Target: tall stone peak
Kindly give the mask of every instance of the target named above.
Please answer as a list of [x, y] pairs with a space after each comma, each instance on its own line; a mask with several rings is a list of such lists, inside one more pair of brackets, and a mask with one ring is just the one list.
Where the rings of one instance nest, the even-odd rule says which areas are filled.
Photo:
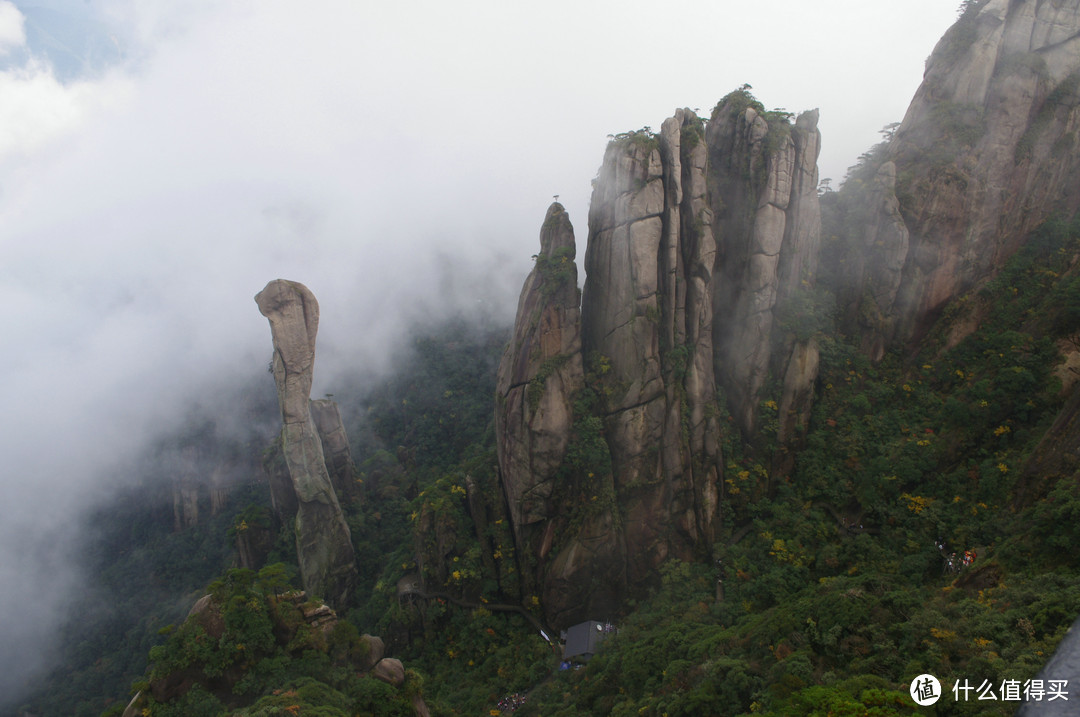
[[309, 403], [314, 366], [315, 343], [319, 322], [319, 305], [312, 292], [301, 283], [279, 279], [270, 282], [255, 298], [261, 312], [270, 322], [274, 343], [273, 371], [279, 390], [279, 401], [284, 424], [303, 423], [309, 419]]
[[553, 205], [545, 218], [537, 264], [523, 285], [514, 334], [499, 370], [496, 417], [500, 474], [513, 525], [525, 591], [542, 593], [549, 620], [557, 626], [616, 611], [621, 599], [647, 583], [668, 557], [694, 558], [708, 553], [719, 534], [723, 483], [720, 388], [740, 428], [752, 435], [763, 403], [775, 414], [779, 402], [792, 420], [778, 422], [790, 437], [805, 417], [817, 368], [817, 348], [811, 337], [799, 337], [776, 320], [784, 303], [813, 285], [820, 234], [816, 161], [819, 144], [816, 110], [794, 118], [784, 112], [767, 112], [744, 88], [723, 99], [708, 122], [689, 109], [678, 109], [655, 134], [647, 129], [618, 135], [607, 146], [590, 205], [588, 244], [584, 259], [587, 277], [578, 305], [572, 229], [561, 205]]
[[[521, 292], [513, 336], [501, 360], [496, 381], [496, 441], [502, 484], [518, 550], [536, 557], [542, 565], [550, 553], [559, 515], [563, 512], [567, 492], [556, 490], [573, 431], [573, 402], [584, 386], [574, 232], [564, 206], [554, 202], [547, 211], [540, 235], [540, 252]], [[545, 574], [534, 564], [521, 563], [522, 591], [536, 595], [545, 589]]]
[[722, 255], [714, 283], [716, 357], [719, 377], [734, 416], [745, 436], [753, 435], [758, 422], [762, 390], [768, 375], [782, 377], [793, 347], [787, 337], [778, 346], [774, 340], [774, 324], [787, 303], [800, 301], [815, 281], [821, 226], [817, 191], [817, 159], [820, 149], [817, 110], [805, 112], [792, 124], [788, 113], [767, 112], [746, 90], [736, 90], [718, 104], [705, 131], [710, 153], [711, 195]]
[[[299, 565], [304, 589], [325, 599], [333, 605], [344, 605], [357, 577], [355, 558], [349, 531], [330, 477], [323, 451], [323, 443], [311, 412], [310, 400], [319, 312], [318, 304], [312, 292], [300, 283], [279, 279], [270, 282], [255, 298], [260, 311], [270, 322], [274, 351], [272, 368], [277, 386], [282, 418], [281, 450], [295, 497], [295, 528]], [[275, 486], [275, 492], [283, 492], [282, 486]]]
[[[818, 369], [820, 333], [832, 326], [832, 292], [840, 303], [842, 327], [876, 361], [891, 347], [911, 345], [927, 332], [948, 302], [992, 276], [1038, 224], [1057, 212], [1074, 213], [1080, 203], [1080, 0], [972, 0], [929, 58], [924, 79], [902, 123], [844, 182], [842, 268], [829, 264], [829, 285], [818, 286], [822, 217], [817, 165], [821, 141], [816, 109], [798, 115], [768, 110], [743, 87], [723, 97], [707, 119], [680, 108], [655, 133], [647, 129], [616, 135], [607, 146], [592, 196], [580, 309], [569, 286], [545, 284], [553, 255], [573, 256], [553, 234], [543, 233], [537, 267], [525, 281], [513, 340], [500, 369], [498, 421], [500, 472], [520, 555], [554, 625], [610, 611], [670, 557], [702, 557], [719, 537], [726, 484], [721, 442], [729, 422], [769, 474], [767, 482], [791, 473], [794, 451], [807, 427]], [[555, 313], [576, 341], [540, 349], [545, 316]], [[566, 216], [554, 206], [543, 224], [562, 224]], [[547, 408], [525, 401], [526, 386]]]
[[1072, 214], [1080, 205], [1080, 196], [1074, 190], [1080, 172], [1080, 0], [987, 0], [969, 3], [960, 19], [943, 37], [928, 60], [924, 78], [904, 118], [868, 176], [853, 176], [855, 183], [876, 184], [865, 202], [868, 215], [865, 239], [888, 265], [862, 257], [867, 269], [858, 280], [873, 296], [857, 291], [849, 316], [860, 315], [860, 329], [877, 357], [889, 343], [910, 344], [924, 335], [947, 302], [994, 274], [1037, 225], [1055, 213]]

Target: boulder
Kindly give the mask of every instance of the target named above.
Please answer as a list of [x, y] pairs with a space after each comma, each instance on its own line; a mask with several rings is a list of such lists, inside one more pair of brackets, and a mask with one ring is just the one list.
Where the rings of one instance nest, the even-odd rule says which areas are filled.
[[362, 671], [370, 671], [383, 659], [385, 651], [385, 644], [381, 637], [364, 634], [360, 639], [365, 645], [367, 649], [367, 656], [364, 661], [360, 666]]
[[371, 674], [373, 677], [396, 687], [399, 687], [404, 684], [405, 676], [405, 671], [401, 661], [395, 658], [382, 658], [373, 668]]
[[202, 597], [194, 603], [188, 614], [186, 619], [193, 619], [195, 623], [202, 627], [210, 638], [218, 639], [224, 634], [225, 626], [220, 608], [213, 600], [213, 596], [208, 594]]

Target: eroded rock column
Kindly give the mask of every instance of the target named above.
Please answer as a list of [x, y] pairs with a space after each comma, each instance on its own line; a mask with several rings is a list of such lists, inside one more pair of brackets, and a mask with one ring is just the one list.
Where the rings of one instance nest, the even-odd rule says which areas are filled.
[[357, 575], [350, 534], [326, 466], [321, 440], [310, 410], [310, 402], [316, 334], [318, 329], [319, 307], [314, 295], [302, 284], [279, 279], [270, 282], [255, 298], [261, 312], [270, 322], [274, 346], [273, 371], [277, 386], [283, 425], [281, 446], [297, 501], [295, 528], [299, 567], [304, 588], [309, 594], [322, 597], [331, 605], [340, 606], [346, 602]]

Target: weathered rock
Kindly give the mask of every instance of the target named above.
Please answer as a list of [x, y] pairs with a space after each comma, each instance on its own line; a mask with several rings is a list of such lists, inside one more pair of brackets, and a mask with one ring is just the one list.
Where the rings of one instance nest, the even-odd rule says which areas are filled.
[[202, 442], [212, 443], [212, 438], [201, 436], [192, 441], [166, 450], [161, 457], [171, 475], [173, 504], [174, 532], [199, 524], [201, 517], [217, 515], [223, 507], [231, 484], [235, 482], [237, 467], [233, 462], [215, 457]]
[[1053, 655], [1039, 672], [1037, 678], [1041, 684], [1050, 685], [1055, 681], [1062, 682], [1066, 697], [1043, 702], [1037, 699], [1027, 700], [1016, 710], [1015, 717], [1067, 717], [1075, 713], [1075, 709], [1069, 705], [1080, 700], [1080, 691], [1076, 681], [1080, 676], [1080, 620], [1076, 620], [1070, 627], [1056, 648]]
[[[574, 395], [583, 388], [583, 378], [574, 233], [564, 208], [556, 202], [549, 208], [541, 231], [540, 248], [534, 269], [527, 278], [520, 297], [514, 335], [500, 363], [497, 376], [496, 438], [501, 479], [517, 544], [537, 553], [549, 520], [560, 511], [554, 486], [572, 434]], [[534, 570], [522, 570], [526, 593], [535, 591], [538, 578]]]
[[437, 510], [429, 503], [424, 503], [416, 518], [414, 532], [415, 556], [419, 575], [425, 576], [434, 584], [446, 584], [451, 574], [451, 557], [456, 546], [458, 534], [456, 524], [447, 518], [444, 512]]
[[235, 535], [239, 567], [258, 571], [263, 566], [273, 547], [274, 535], [269, 526], [241, 523], [237, 528]]
[[772, 354], [772, 373], [783, 380], [778, 412], [778, 440], [784, 460], [774, 461], [774, 472], [789, 474], [793, 467], [792, 450], [804, 436], [808, 426], [813, 400], [813, 387], [818, 374], [819, 351], [815, 327], [782, 325], [786, 316], [804, 316], [815, 310], [814, 303], [819, 301], [815, 288], [821, 242], [821, 211], [818, 193], [818, 174], [817, 163], [821, 141], [817, 128], [818, 112], [814, 110], [800, 114], [791, 130], [794, 147], [794, 172], [778, 274], [778, 310], [781, 316], [780, 349]]
[[[385, 647], [381, 638], [365, 634], [359, 638], [360, 645], [353, 645], [343, 652], [331, 637], [340, 621], [336, 612], [323, 602], [310, 599], [304, 590], [292, 590], [269, 597], [266, 613], [272, 623], [270, 629], [276, 648], [284, 652], [299, 652], [298, 644], [305, 650], [315, 650], [325, 653], [335, 665], [356, 672], [367, 673], [396, 687], [401, 687], [407, 677], [400, 660], [384, 657]], [[236, 694], [235, 688], [257, 661], [238, 659], [224, 669], [208, 670], [213, 664], [197, 660], [166, 675], [159, 675], [151, 681], [149, 687], [134, 698], [124, 714], [144, 708], [150, 695], [159, 703], [172, 702], [197, 684], [224, 700]], [[229, 609], [216, 602], [212, 595], [206, 595], [195, 602], [180, 629], [198, 640], [208, 637], [215, 644], [230, 632], [225, 617]], [[412, 704], [418, 714], [429, 714], [417, 688], [408, 691], [415, 694]], [[212, 661], [220, 660], [220, 656], [213, 656]]]
[[278, 389], [283, 425], [281, 445], [297, 501], [295, 524], [299, 567], [305, 590], [324, 598], [333, 605], [344, 605], [357, 575], [349, 531], [328, 473], [320, 438], [310, 411], [310, 398], [319, 310], [314, 295], [302, 284], [281, 280], [271, 282], [255, 298], [261, 312], [270, 322], [274, 346], [273, 371]]
[[[232, 670], [209, 681], [199, 665], [189, 665], [184, 668], [152, 680], [149, 686], [149, 692], [157, 702], [164, 703], [183, 695], [197, 683], [215, 689], [234, 676]], [[193, 624], [201, 628], [212, 641], [217, 641], [225, 634], [226, 628], [221, 606], [213, 600], [213, 596], [208, 594], [196, 601], [190, 610], [181, 629]]]
[[172, 475], [173, 508], [174, 522], [173, 530], [178, 531], [197, 524], [199, 520], [199, 501], [202, 484], [202, 477], [199, 470], [199, 449], [195, 446], [181, 446], [169, 452], [169, 462]]
[[[541, 599], [548, 621], [557, 630], [581, 621], [584, 615], [609, 613], [616, 609], [628, 592], [627, 559], [617, 521], [617, 510], [612, 506], [605, 506], [593, 511], [589, 498], [584, 498], [585, 504], [577, 506], [577, 510], [586, 509], [588, 518], [571, 529], [565, 520], [575, 513], [567, 512], [562, 521], [549, 523], [549, 532], [545, 534], [542, 550], [545, 554], [554, 553], [543, 576]], [[536, 560], [535, 556], [526, 556], [526, 560]]]
[[[991, 276], [1018, 248], [1032, 229], [1056, 212], [1070, 214], [1080, 208], [1080, 196], [1074, 191], [1080, 170], [1080, 1], [994, 0], [971, 8], [944, 36], [929, 59], [923, 82], [883, 156], [874, 205], [864, 236], [870, 244], [862, 278], [869, 291], [857, 294], [847, 316], [858, 316], [864, 330], [872, 324], [863, 345], [876, 358], [888, 342], [912, 343], [924, 335], [946, 303]], [[897, 204], [888, 185], [894, 175]]]
[[[658, 138], [638, 133], [609, 144], [590, 210], [590, 238], [586, 261], [588, 275], [583, 300], [584, 351], [610, 359], [610, 371], [600, 378], [605, 434], [611, 450], [617, 504], [623, 507], [621, 539], [626, 551], [626, 580], [639, 585], [670, 553], [687, 557], [700, 544], [712, 541], [717, 524], [719, 461], [719, 432], [713, 364], [713, 318], [712, 283], [717, 254], [706, 176], [708, 153], [702, 121], [690, 110], [679, 110], [663, 124]], [[634, 305], [634, 315], [626, 325], [612, 308], [624, 304]], [[624, 297], [612, 300], [609, 287], [618, 286]]]
[[[560, 205], [549, 210], [538, 264], [523, 288], [514, 338], [500, 366], [496, 415], [501, 479], [511, 515], [525, 594], [542, 593], [549, 622], [559, 628], [596, 614], [611, 614], [626, 594], [649, 582], [664, 559], [707, 554], [718, 534], [722, 484], [717, 386], [723, 384], [744, 430], [752, 433], [765, 380], [770, 374], [781, 380], [785, 437], [797, 435], [806, 418], [817, 368], [817, 344], [809, 337], [789, 336], [773, 326], [777, 305], [813, 288], [820, 235], [816, 161], [819, 144], [816, 112], [806, 113], [792, 126], [785, 117], [768, 115], [743, 91], [719, 106], [707, 128], [695, 113], [679, 109], [657, 136], [645, 131], [618, 136], [607, 148], [590, 206], [585, 288], [582, 293], [580, 347], [576, 334], [577, 298], [573, 282], [552, 290], [542, 270], [550, 270], [551, 245], [572, 247], [572, 232]], [[567, 222], [561, 243], [548, 230], [555, 217]], [[542, 341], [547, 324], [559, 327], [559, 341]]]
[[[808, 301], [815, 277], [820, 237], [820, 211], [817, 195], [817, 158], [820, 147], [817, 110], [801, 114], [793, 127], [784, 116], [770, 116], [742, 90], [730, 94], [714, 111], [706, 132], [710, 155], [709, 178], [715, 191], [710, 194], [720, 243], [721, 260], [714, 278], [714, 332], [717, 377], [728, 399], [730, 410], [747, 438], [755, 433], [764, 384], [770, 374], [783, 381], [788, 371], [786, 363], [793, 350], [790, 336], [778, 344], [778, 335], [788, 333], [774, 326], [778, 311], [798, 309], [790, 305]], [[809, 384], [787, 382], [789, 409], [804, 414], [808, 407], [791, 403], [795, 395], [804, 393]], [[802, 376], [811, 383], [816, 374]]]
[[301, 611], [305, 620], [312, 626], [318, 628], [327, 633], [338, 621], [335, 611], [326, 604], [319, 604], [312, 606], [302, 606]]
[[211, 472], [208, 486], [210, 509], [210, 515], [215, 516], [224, 508], [228, 496], [229, 486], [233, 481], [236, 474], [242, 469], [233, 461], [227, 459], [219, 461]]
[[272, 508], [280, 523], [286, 525], [292, 524], [295, 520], [298, 508], [297, 498], [285, 459], [280, 440], [278, 440], [268, 448], [263, 457], [262, 468], [270, 490]]
[[357, 497], [355, 477], [356, 473], [352, 458], [348, 439], [337, 403], [329, 398], [311, 400], [311, 413], [320, 437], [327, 468], [333, 485], [340, 500], [349, 501]]
[[385, 644], [381, 637], [364, 634], [360, 639], [366, 645], [367, 654], [363, 663], [360, 667], [362, 671], [370, 671], [377, 663], [383, 659], [385, 652]]
[[213, 600], [213, 596], [208, 594], [197, 600], [189, 611], [186, 619], [192, 620], [204, 629], [211, 638], [218, 639], [224, 634], [225, 626], [220, 607]]
[[414, 710], [416, 717], [431, 717], [431, 712], [420, 694], [415, 694], [409, 699]]
[[849, 276], [855, 279], [841, 294], [841, 300], [846, 307], [846, 322], [860, 336], [861, 348], [875, 362], [883, 356], [887, 345], [892, 342], [896, 330], [895, 315], [889, 312], [895, 303], [909, 249], [909, 232], [901, 214], [896, 193], [896, 165], [889, 160], [881, 164], [871, 182], [851, 191], [858, 194], [847, 203], [860, 213], [855, 223], [862, 235], [854, 238], [857, 243], [847, 260]]
[[1080, 390], [1074, 387], [1052, 424], [1028, 458], [1017, 486], [1014, 500], [1018, 506], [1024, 506], [1037, 497], [1045, 494], [1049, 486], [1062, 479], [1075, 474], [1080, 467]]
[[405, 673], [403, 665], [400, 660], [393, 658], [383, 658], [372, 668], [371, 676], [396, 687], [400, 687], [404, 683], [405, 677]]

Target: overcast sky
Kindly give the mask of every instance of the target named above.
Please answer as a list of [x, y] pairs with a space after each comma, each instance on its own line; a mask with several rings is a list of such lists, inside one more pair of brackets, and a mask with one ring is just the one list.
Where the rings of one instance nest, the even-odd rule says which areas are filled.
[[679, 106], [708, 112], [723, 95], [747, 82], [766, 107], [821, 111], [821, 176], [840, 182], [848, 165], [879, 139], [878, 129], [902, 118], [935, 42], [956, 17], [958, 0], [804, 0], [647, 2], [376, 2], [159, 0], [0, 1], [0, 261], [1, 394], [0, 615], [0, 654], [0, 692], [9, 693], [41, 643], [75, 574], [66, 568], [81, 510], [106, 495], [117, 462], [183, 415], [187, 401], [224, 393], [223, 387], [265, 373], [271, 335], [252, 298], [271, 278], [283, 277], [307, 283], [323, 306], [315, 393], [341, 390], [332, 380], [349, 366], [381, 366], [406, 320], [456, 307], [511, 316], [548, 203], [558, 193], [574, 221], [583, 253], [589, 195], [609, 134], [660, 124]]

